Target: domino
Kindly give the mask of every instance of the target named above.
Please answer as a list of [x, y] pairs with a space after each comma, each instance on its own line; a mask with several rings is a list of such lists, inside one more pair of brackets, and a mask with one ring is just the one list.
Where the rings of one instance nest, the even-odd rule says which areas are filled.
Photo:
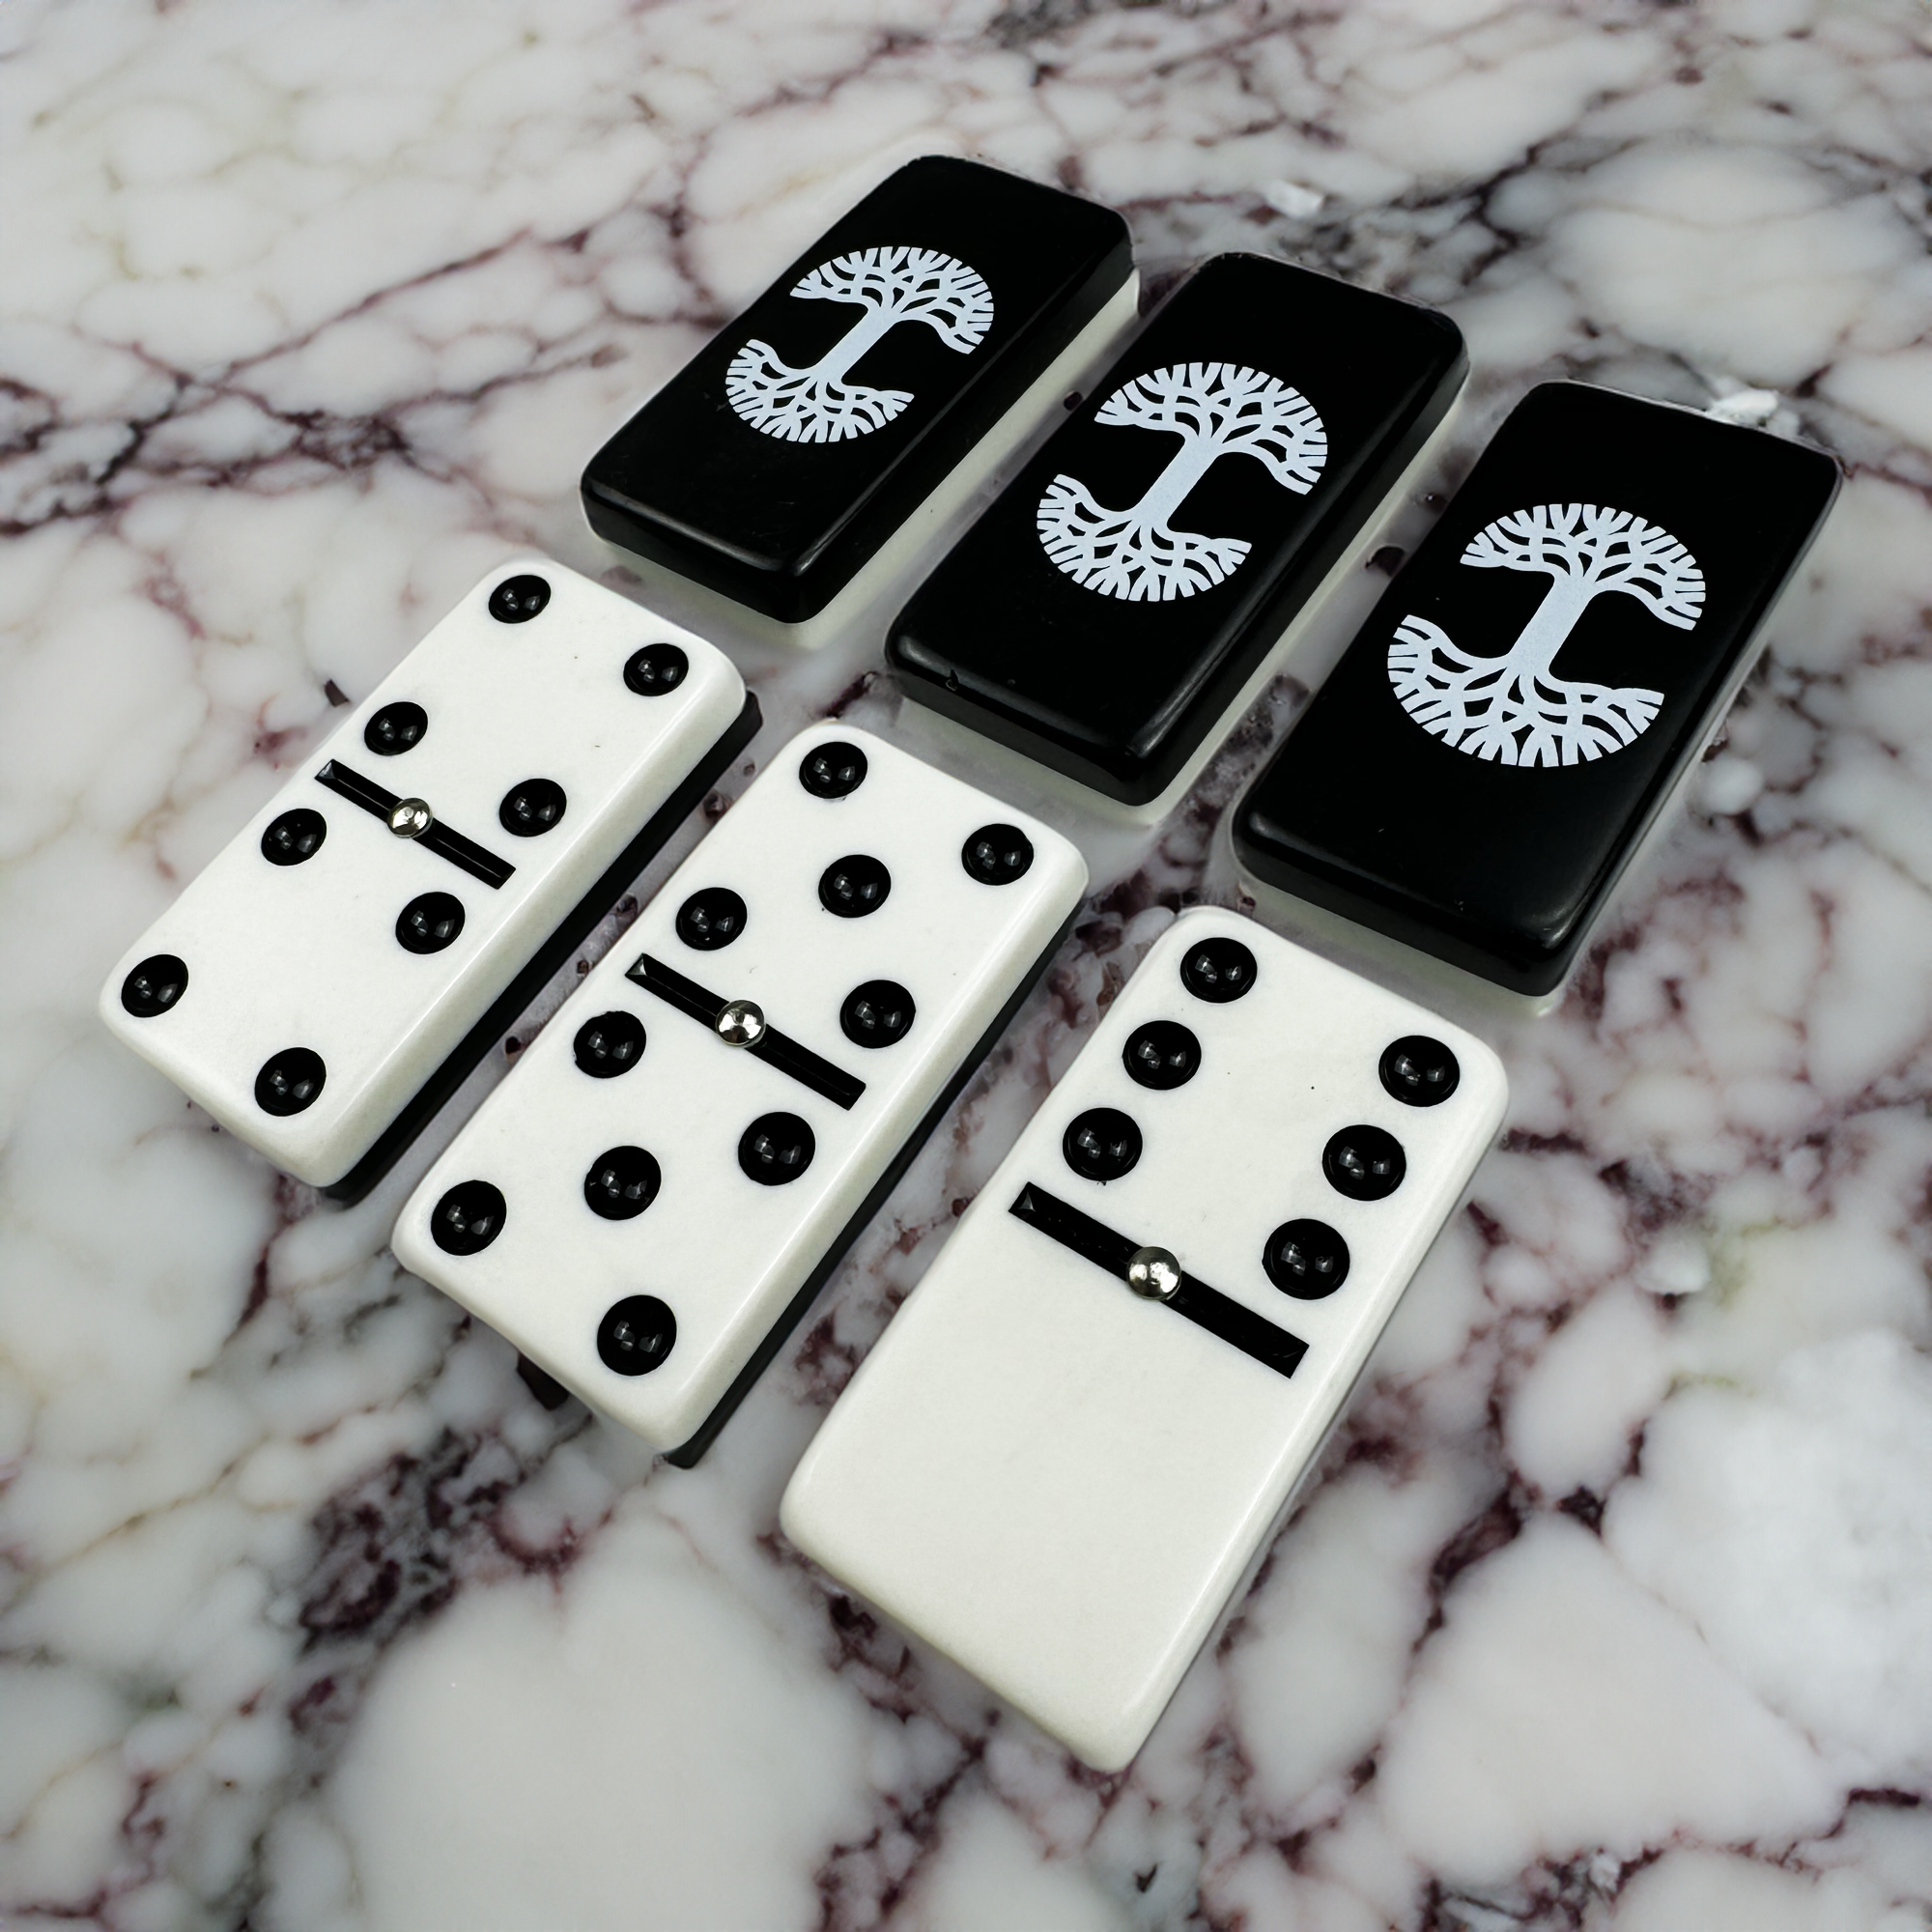
[[1750, 666], [1758, 629], [1819, 529], [1838, 489], [1838, 466], [1824, 452], [1759, 431], [1579, 384], [1537, 387], [1511, 414], [1239, 808], [1234, 831], [1238, 857], [1258, 885], [1308, 900], [1520, 994], [1546, 995], [1560, 983], [1637, 847], [1727, 710]]
[[612, 543], [785, 626], [805, 625], [874, 564], [942, 485], [957, 497], [1027, 425], [1001, 421], [1020, 405], [1029, 420], [1059, 405], [1071, 377], [1134, 314], [1136, 283], [1125, 223], [1113, 211], [977, 162], [929, 156], [903, 166], [810, 245], [787, 270], [607, 442], [582, 473], [582, 502], [592, 529]]
[[1402, 1293], [1501, 1124], [1507, 1093], [1500, 1063], [1473, 1037], [1228, 912], [1188, 911], [1160, 937], [838, 1402], [796, 1470], [781, 1505], [783, 1531], [806, 1555], [971, 1672], [1094, 1769], [1114, 1772], [1131, 1761], [1279, 1522]]
[[1223, 735], [1229, 713], [1289, 624], [1353, 544], [1454, 401], [1468, 366], [1461, 333], [1443, 314], [1276, 261], [1233, 253], [1212, 259], [1185, 282], [892, 623], [887, 655], [910, 696], [1117, 802], [1141, 807], [1164, 792]]
[[545, 1374], [687, 1467], [703, 1453], [1045, 967], [1080, 902], [1087, 874], [1077, 850], [1058, 834], [877, 739], [833, 723], [811, 728], [784, 747], [558, 1013], [425, 1178], [397, 1221], [393, 1249], [404, 1264], [498, 1330]]
[[490, 572], [349, 716], [116, 965], [100, 996], [103, 1022], [234, 1133], [288, 1172], [347, 1202], [376, 1182], [755, 732], [759, 711], [728, 659], [703, 640], [545, 557], [524, 557]]

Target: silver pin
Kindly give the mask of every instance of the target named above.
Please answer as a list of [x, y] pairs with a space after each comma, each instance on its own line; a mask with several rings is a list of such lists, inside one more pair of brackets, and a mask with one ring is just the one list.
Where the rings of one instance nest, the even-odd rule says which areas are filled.
[[432, 810], [424, 800], [417, 798], [406, 798], [398, 801], [388, 813], [387, 822], [389, 830], [398, 838], [420, 838], [434, 823]]
[[1129, 1259], [1126, 1274], [1127, 1284], [1137, 1295], [1165, 1302], [1173, 1299], [1180, 1285], [1181, 1271], [1177, 1258], [1172, 1252], [1157, 1246], [1145, 1246], [1136, 1250]]
[[766, 1033], [766, 1022], [760, 1008], [751, 1001], [735, 1000], [725, 1004], [720, 1011], [714, 1024], [718, 1036], [725, 1044], [739, 1047], [754, 1045]]

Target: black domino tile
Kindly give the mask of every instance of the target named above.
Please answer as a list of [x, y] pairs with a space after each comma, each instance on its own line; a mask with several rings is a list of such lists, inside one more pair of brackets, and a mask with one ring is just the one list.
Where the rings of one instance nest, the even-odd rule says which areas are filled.
[[[1151, 801], [1179, 772], [1449, 409], [1467, 366], [1460, 331], [1441, 314], [1270, 259], [1227, 254], [1208, 262], [1179, 290], [916, 594], [892, 627], [887, 654], [912, 697], [1107, 795], [1133, 805]], [[1164, 420], [1208, 421], [1189, 390], [1235, 426], [1273, 417], [1291, 440], [1269, 463], [1233, 447], [1213, 456], [1179, 501], [1155, 505], [1124, 542], [1094, 528], [1084, 506], [1066, 522], [1067, 477], [1105, 512], [1135, 509], [1165, 474], [1170, 491], [1187, 485], [1188, 434]], [[1216, 365], [1220, 377], [1173, 379], [1174, 395], [1128, 386], [1161, 372]], [[1313, 466], [1308, 422], [1286, 388], [1319, 418], [1321, 456]], [[1192, 538], [1176, 557], [1173, 536]]]
[[[798, 623], [821, 611], [1119, 290], [1132, 267], [1126, 225], [1113, 211], [979, 163], [926, 156], [898, 170], [812, 243], [602, 448], [585, 470], [582, 488], [587, 519], [599, 534], [780, 620]], [[828, 262], [879, 247], [933, 250], [975, 270], [992, 300], [991, 321], [971, 350], [954, 349], [927, 323], [901, 319], [843, 372], [849, 384], [911, 397], [895, 416], [859, 434], [813, 441], [753, 426], [731, 401], [733, 360], [758, 342], [793, 371], [812, 368], [867, 315], [851, 301], [793, 296], [794, 287]], [[800, 431], [814, 426], [810, 413], [765, 419]]]
[[[1560, 982], [1641, 838], [1709, 736], [1747, 666], [1754, 633], [1819, 529], [1839, 485], [1833, 458], [1793, 440], [1580, 384], [1541, 385], [1512, 413], [1238, 809], [1238, 852], [1256, 876], [1521, 993], [1545, 994]], [[1627, 513], [1675, 541], [1644, 537], [1639, 591], [1595, 587], [1640, 563], [1629, 547], [1634, 525], [1612, 528], [1587, 511]]]

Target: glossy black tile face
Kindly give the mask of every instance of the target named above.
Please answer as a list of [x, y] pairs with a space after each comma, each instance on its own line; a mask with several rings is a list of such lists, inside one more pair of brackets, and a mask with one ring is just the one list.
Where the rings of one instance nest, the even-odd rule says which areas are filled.
[[600, 534], [783, 621], [800, 621], [823, 608], [1122, 285], [1132, 266], [1125, 224], [1112, 211], [978, 163], [929, 156], [902, 167], [813, 243], [596, 455], [582, 479], [586, 517]]
[[1556, 986], [1673, 782], [1702, 749], [1745, 665], [1754, 631], [1820, 526], [1838, 486], [1837, 466], [1825, 454], [1778, 438], [1581, 384], [1541, 386], [1513, 412], [1240, 807], [1236, 845], [1255, 875], [1524, 993]]
[[912, 696], [1111, 796], [1135, 805], [1152, 799], [1179, 770], [1448, 408], [1467, 364], [1459, 331], [1439, 314], [1274, 261], [1231, 254], [1207, 263], [1170, 300], [1089, 397], [933, 574], [893, 626], [887, 653]]

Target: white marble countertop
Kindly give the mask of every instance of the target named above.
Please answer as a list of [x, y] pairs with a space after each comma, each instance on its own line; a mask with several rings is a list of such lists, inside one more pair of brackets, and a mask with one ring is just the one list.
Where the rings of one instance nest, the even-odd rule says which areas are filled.
[[[492, 0], [0, 7], [0, 1924], [312, 1932], [658, 1928], [1285, 1928], [1285, 1932], [1857, 1932], [1924, 1927], [1932, 1911], [1932, 677], [1931, 15], [1912, 1], [1378, 0], [1331, 9], [1094, 0]], [[1235, 896], [1219, 815], [1302, 694], [1284, 681], [1152, 844], [1109, 846], [1091, 911], [1049, 980], [706, 1463], [684, 1474], [582, 1410], [537, 1407], [503, 1344], [393, 1264], [385, 1229], [436, 1140], [352, 1212], [275, 1177], [99, 1031], [92, 1001], [110, 961], [327, 727], [485, 566], [526, 542], [606, 574], [575, 500], [579, 469], [606, 431], [887, 164], [926, 150], [972, 152], [1121, 206], [1153, 285], [1218, 248], [1264, 249], [1449, 308], [1475, 359], [1452, 470], [1532, 382], [1569, 374], [1698, 406], [1749, 387], [1849, 465], [1848, 487], [1715, 757], [1551, 1017], [1495, 1028], [1515, 1083], [1510, 1130], [1418, 1279], [1264, 1577], [1125, 1776], [1095, 1777], [812, 1576], [776, 1534], [776, 1495], [819, 1417], [1132, 960], [1185, 895]], [[741, 650], [773, 722], [754, 753], [828, 707], [894, 731], [897, 699], [864, 640], [806, 658]]]

